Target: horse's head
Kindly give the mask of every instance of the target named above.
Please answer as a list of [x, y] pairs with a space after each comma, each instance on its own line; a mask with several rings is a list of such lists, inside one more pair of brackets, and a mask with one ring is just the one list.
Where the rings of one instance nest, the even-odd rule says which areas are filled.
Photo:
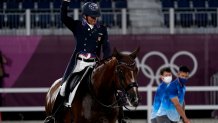
[[136, 78], [138, 73], [138, 69], [136, 65], [135, 59], [138, 52], [139, 52], [139, 48], [133, 52], [129, 54], [126, 54], [118, 52], [115, 47], [112, 57], [116, 57], [116, 58], [118, 62], [117, 67], [116, 65], [115, 80], [117, 89], [122, 91], [128, 97], [127, 100], [129, 104], [135, 107], [137, 107], [139, 102], [138, 85]]

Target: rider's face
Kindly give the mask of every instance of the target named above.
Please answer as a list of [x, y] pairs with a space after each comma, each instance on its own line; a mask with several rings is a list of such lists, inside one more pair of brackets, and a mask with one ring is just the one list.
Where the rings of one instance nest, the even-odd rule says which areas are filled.
[[89, 24], [94, 25], [98, 22], [97, 21], [98, 17], [96, 17], [86, 16], [86, 19]]

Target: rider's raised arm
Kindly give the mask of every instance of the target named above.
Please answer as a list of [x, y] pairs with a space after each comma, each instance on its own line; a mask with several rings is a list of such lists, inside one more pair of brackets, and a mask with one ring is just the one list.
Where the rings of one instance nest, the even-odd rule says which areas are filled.
[[74, 27], [76, 25], [75, 21], [76, 22], [73, 18], [68, 16], [67, 13], [68, 13], [68, 9], [67, 9], [70, 3], [70, 0], [64, 0], [62, 1], [61, 10], [61, 20], [65, 25], [67, 27], [72, 31], [73, 31]]

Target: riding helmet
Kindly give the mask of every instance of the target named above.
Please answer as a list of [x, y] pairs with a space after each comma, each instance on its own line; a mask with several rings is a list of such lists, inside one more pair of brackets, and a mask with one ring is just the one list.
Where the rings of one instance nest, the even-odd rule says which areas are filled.
[[82, 7], [82, 15], [84, 15], [94, 17], [99, 17], [100, 15], [100, 10], [97, 4], [92, 2], [86, 2]]

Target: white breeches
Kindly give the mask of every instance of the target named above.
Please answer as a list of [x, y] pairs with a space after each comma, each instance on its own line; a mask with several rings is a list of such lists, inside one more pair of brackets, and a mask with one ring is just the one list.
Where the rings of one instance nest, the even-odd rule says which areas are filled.
[[81, 60], [77, 60], [77, 63], [73, 71], [73, 73], [82, 71], [85, 67], [89, 66], [93, 66], [97, 63], [95, 62], [85, 62]]

